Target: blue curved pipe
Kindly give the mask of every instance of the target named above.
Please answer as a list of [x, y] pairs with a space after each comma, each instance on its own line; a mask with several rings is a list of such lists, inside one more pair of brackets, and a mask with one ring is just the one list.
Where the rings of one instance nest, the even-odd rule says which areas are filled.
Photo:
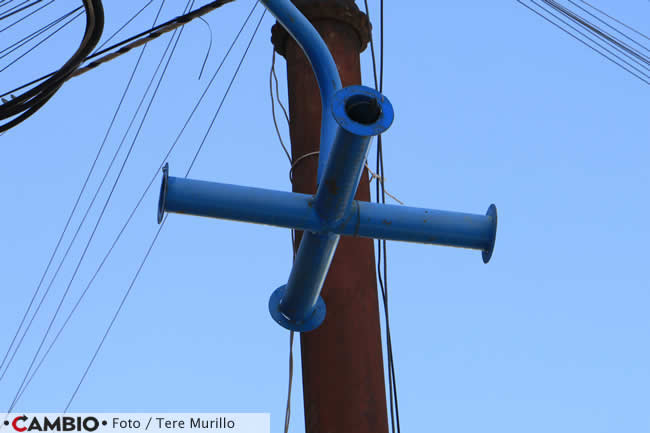
[[322, 107], [322, 112], [320, 138], [320, 150], [318, 168], [318, 183], [320, 183], [334, 140], [337, 125], [331, 111], [327, 108], [331, 106], [334, 94], [343, 87], [340, 78], [336, 64], [326, 44], [317, 31], [304, 15], [288, 0], [259, 0], [295, 40], [304, 52], [314, 71], [320, 91]]

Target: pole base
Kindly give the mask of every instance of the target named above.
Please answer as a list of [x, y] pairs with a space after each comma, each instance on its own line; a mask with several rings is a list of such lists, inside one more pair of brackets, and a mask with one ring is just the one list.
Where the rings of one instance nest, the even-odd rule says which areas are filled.
[[274, 291], [269, 300], [269, 310], [272, 317], [279, 325], [291, 331], [302, 332], [306, 332], [311, 331], [319, 327], [325, 319], [326, 313], [326, 308], [324, 300], [319, 296], [315, 307], [311, 315], [307, 318], [301, 321], [292, 320], [279, 310], [280, 303], [284, 296], [286, 291], [286, 285], [283, 285]]
[[492, 226], [490, 232], [490, 242], [488, 248], [482, 252], [482, 258], [484, 263], [487, 264], [490, 260], [494, 249], [496, 237], [497, 227], [497, 210], [495, 205], [491, 204], [485, 215], [492, 218]]

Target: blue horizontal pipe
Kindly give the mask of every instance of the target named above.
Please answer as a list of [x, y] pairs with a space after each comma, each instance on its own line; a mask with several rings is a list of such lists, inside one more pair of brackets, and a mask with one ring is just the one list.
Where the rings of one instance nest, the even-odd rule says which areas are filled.
[[[316, 234], [332, 234], [457, 247], [478, 250], [491, 254], [495, 240], [497, 220], [494, 205], [490, 207], [487, 215], [481, 215], [358, 201], [354, 200], [343, 220], [333, 227], [324, 224], [314, 208], [314, 196], [303, 194], [172, 177], [164, 174], [159, 205], [159, 220], [165, 212], [177, 213], [274, 226], [305, 231], [304, 243], [308, 232]], [[296, 264], [303, 262], [297, 259]]]
[[288, 0], [261, 0], [262, 4], [274, 15], [279, 22], [295, 40], [304, 52], [314, 71], [319, 88], [322, 105], [321, 129], [320, 134], [320, 149], [318, 169], [318, 179], [319, 183], [324, 172], [326, 163], [333, 145], [337, 125], [330, 110], [335, 92], [341, 89], [342, 85], [336, 64], [326, 44], [317, 31], [304, 15]]

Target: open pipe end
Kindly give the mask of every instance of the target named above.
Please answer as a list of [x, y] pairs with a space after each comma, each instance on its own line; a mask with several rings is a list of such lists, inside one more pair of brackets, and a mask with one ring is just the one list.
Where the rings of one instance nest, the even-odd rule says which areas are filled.
[[313, 311], [311, 315], [306, 319], [299, 321], [292, 319], [283, 313], [280, 308], [281, 302], [285, 295], [286, 291], [286, 285], [283, 285], [274, 291], [269, 300], [269, 310], [272, 317], [279, 325], [291, 331], [302, 332], [306, 332], [311, 331], [319, 327], [325, 319], [326, 313], [326, 308], [324, 300], [319, 296]]
[[355, 135], [367, 137], [381, 134], [387, 130], [393, 122], [394, 114], [392, 106], [390, 102], [384, 95], [373, 89], [365, 86], [356, 85], [343, 88], [335, 93], [332, 104], [332, 114], [336, 121], [342, 128]]
[[168, 181], [169, 177], [168, 173], [169, 169], [169, 165], [167, 162], [162, 169], [163, 175], [160, 192], [158, 206], [157, 217], [157, 221], [159, 225], [164, 217], [166, 200], [168, 185]]
[[494, 249], [496, 237], [497, 227], [497, 210], [495, 205], [491, 204], [485, 215], [492, 219], [492, 225], [490, 229], [490, 238], [488, 247], [482, 252], [483, 263], [487, 264], [490, 260]]

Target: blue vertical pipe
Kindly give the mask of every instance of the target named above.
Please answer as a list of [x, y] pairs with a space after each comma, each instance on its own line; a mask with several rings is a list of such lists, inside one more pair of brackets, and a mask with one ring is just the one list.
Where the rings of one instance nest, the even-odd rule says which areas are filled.
[[341, 235], [332, 233], [317, 233], [306, 231], [303, 235], [287, 284], [282, 286], [274, 291], [269, 301], [269, 310], [272, 317], [276, 322], [287, 329], [299, 332], [306, 332], [317, 328], [324, 321], [326, 313], [326, 307], [320, 293]]
[[327, 234], [307, 232], [303, 235], [287, 284], [277, 289], [269, 300], [269, 309], [272, 316], [280, 325], [291, 330], [304, 332], [317, 328], [325, 317], [325, 306], [319, 295], [331, 264], [340, 235], [332, 231], [336, 224], [342, 221], [354, 198], [365, 163], [372, 136], [383, 133], [391, 124], [394, 118], [392, 107], [388, 99], [373, 89], [362, 86], [352, 86], [337, 91], [332, 101], [334, 105], [330, 108], [336, 121], [335, 140], [314, 200], [314, 208]]
[[260, 0], [265, 7], [274, 15], [279, 22], [295, 40], [304, 52], [314, 71], [320, 91], [322, 106], [321, 128], [320, 135], [320, 149], [318, 169], [318, 182], [320, 183], [332, 146], [336, 129], [336, 123], [329, 108], [332, 104], [334, 94], [343, 87], [340, 78], [336, 64], [326, 44], [316, 30], [304, 15], [288, 0]]
[[375, 90], [364, 86], [351, 86], [338, 91], [334, 96], [331, 110], [337, 123], [334, 143], [320, 184], [315, 197], [315, 209], [326, 225], [334, 225], [343, 218], [351, 203], [357, 190], [367, 157], [371, 138], [382, 133], [391, 126], [394, 116], [392, 106], [388, 99]]

